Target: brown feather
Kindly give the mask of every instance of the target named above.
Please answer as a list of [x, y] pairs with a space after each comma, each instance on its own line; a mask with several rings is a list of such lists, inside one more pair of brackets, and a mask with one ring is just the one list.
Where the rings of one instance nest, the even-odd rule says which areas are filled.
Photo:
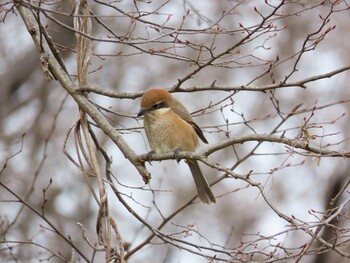
[[187, 109], [177, 100], [172, 97], [172, 104], [173, 106], [171, 108], [174, 112], [184, 120], [190, 124], [194, 129], [199, 138], [205, 143], [208, 144], [208, 142], [199, 126], [193, 121], [193, 119]]

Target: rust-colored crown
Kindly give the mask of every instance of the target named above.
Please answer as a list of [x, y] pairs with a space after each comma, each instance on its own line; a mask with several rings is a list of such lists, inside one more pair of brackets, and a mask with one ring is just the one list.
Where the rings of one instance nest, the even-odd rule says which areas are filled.
[[141, 104], [141, 106], [142, 110], [146, 110], [151, 108], [154, 105], [158, 103], [166, 101], [170, 101], [172, 98], [171, 94], [167, 91], [162, 89], [151, 89], [147, 91], [146, 91], [142, 97]]

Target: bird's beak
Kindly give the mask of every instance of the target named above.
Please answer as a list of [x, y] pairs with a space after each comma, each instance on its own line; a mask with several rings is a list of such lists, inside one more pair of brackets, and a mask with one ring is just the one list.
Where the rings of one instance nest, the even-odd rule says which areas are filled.
[[141, 108], [137, 115], [137, 117], [143, 116], [144, 114], [144, 112]]

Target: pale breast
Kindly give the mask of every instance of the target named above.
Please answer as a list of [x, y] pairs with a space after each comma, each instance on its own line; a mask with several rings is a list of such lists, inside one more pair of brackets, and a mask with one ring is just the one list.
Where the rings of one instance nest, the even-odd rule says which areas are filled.
[[150, 145], [153, 151], [157, 153], [164, 153], [174, 151], [178, 149], [185, 151], [194, 151], [198, 143], [198, 139], [193, 127], [169, 109], [160, 109], [154, 111], [148, 112], [144, 117], [144, 121], [145, 131]]

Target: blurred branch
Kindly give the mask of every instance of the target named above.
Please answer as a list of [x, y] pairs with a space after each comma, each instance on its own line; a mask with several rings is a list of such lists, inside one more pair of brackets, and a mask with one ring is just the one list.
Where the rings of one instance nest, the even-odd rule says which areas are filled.
[[[341, 221], [339, 215], [344, 212], [343, 210], [345, 209], [347, 204], [349, 201], [349, 197], [343, 201], [340, 198], [344, 193], [349, 185], [350, 181], [348, 178], [348, 168], [344, 172], [336, 176], [332, 176], [331, 183], [329, 187], [327, 195], [325, 199], [325, 213], [320, 224], [322, 227], [322, 233], [320, 234], [320, 238], [328, 242], [333, 243], [333, 246], [336, 246], [337, 242], [340, 238], [338, 236], [337, 232], [337, 228], [341, 228]], [[324, 263], [329, 262], [330, 258], [330, 253], [319, 253], [314, 259], [314, 263]]]
[[5, 190], [13, 195], [20, 203], [24, 205], [28, 208], [35, 214], [45, 221], [50, 227], [53, 232], [61, 237], [65, 242], [69, 244], [69, 246], [73, 248], [86, 262], [90, 262], [85, 254], [75, 245], [71, 239], [66, 237], [64, 233], [61, 232], [58, 228], [53, 225], [50, 220], [47, 219], [45, 215], [42, 214], [22, 198], [15, 192], [2, 182], [0, 180], [0, 186], [2, 186]]
[[[6, 240], [6, 243], [10, 245], [8, 247], [9, 251], [11, 249], [11, 245], [17, 245], [15, 246], [22, 245], [32, 245], [40, 248], [50, 253], [51, 254], [50, 258], [57, 258], [63, 262], [69, 262], [68, 259], [64, 258], [63, 256], [58, 253], [53, 252], [53, 251], [46, 246], [46, 244], [44, 245], [42, 245], [36, 242], [30, 240], [24, 241], [18, 241]], [[91, 261], [86, 261], [89, 262]]]

